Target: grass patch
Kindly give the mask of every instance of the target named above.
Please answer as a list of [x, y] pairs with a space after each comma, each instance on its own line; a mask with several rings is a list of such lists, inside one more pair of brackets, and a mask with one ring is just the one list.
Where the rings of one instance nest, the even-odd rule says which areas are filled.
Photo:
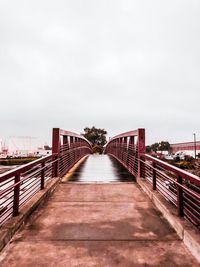
[[35, 157], [29, 157], [27, 158], [16, 158], [4, 159], [0, 159], [0, 165], [8, 166], [19, 165], [26, 164], [35, 160], [39, 158]]

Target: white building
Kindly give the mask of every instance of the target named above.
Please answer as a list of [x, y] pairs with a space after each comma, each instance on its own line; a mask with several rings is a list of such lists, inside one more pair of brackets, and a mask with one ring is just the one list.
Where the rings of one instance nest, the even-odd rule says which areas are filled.
[[42, 148], [38, 148], [35, 152], [34, 150], [34, 156], [37, 157], [42, 157], [47, 156], [52, 154], [52, 150], [47, 150]]

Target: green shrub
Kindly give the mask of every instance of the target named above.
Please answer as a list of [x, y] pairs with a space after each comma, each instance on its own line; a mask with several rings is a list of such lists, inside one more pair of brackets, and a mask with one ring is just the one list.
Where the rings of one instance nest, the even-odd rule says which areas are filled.
[[185, 161], [176, 162], [174, 165], [182, 169], [194, 169], [195, 167], [193, 163], [194, 162], [187, 161], [183, 160]]
[[30, 158], [16, 158], [4, 159], [0, 160], [0, 165], [9, 166], [15, 165], [19, 165], [26, 164], [35, 160], [39, 158], [32, 157]]

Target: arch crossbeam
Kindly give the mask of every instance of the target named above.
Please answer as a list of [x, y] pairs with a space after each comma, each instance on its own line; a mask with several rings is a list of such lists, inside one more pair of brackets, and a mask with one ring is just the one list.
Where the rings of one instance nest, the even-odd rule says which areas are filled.
[[118, 135], [114, 137], [108, 142], [106, 147], [104, 153], [112, 156], [118, 160], [128, 171], [136, 177], [138, 177], [142, 176], [142, 164], [140, 160], [140, 159], [145, 152], [145, 129], [140, 128], [136, 130], [123, 133]]
[[58, 159], [57, 163], [55, 166], [54, 171], [54, 175], [52, 176], [56, 176], [63, 177], [69, 170], [71, 168], [82, 158], [87, 155], [92, 153], [92, 148], [90, 143], [87, 139], [80, 135], [72, 132], [63, 130], [58, 128], [54, 128], [53, 130], [52, 147], [52, 153], [55, 154]]

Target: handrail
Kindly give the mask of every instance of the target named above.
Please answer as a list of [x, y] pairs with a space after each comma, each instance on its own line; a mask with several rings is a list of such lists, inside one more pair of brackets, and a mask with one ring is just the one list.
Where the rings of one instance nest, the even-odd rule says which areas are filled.
[[[178, 182], [171, 177], [170, 177], [162, 171], [156, 168], [155, 164], [154, 167], [149, 163], [149, 165], [146, 161], [140, 160], [140, 161], [150, 168], [155, 171], [159, 174], [163, 176], [163, 178], [166, 178], [169, 182], [173, 183], [178, 186], [189, 192], [191, 194], [199, 199], [200, 199], [200, 195], [198, 195], [192, 191], [187, 188], [183, 185]], [[198, 176], [195, 177], [199, 178]]]
[[76, 137], [81, 139], [85, 141], [90, 145], [92, 144], [83, 136], [79, 134], [69, 131], [63, 130], [64, 129], [59, 129], [60, 131], [60, 135], [63, 136], [67, 136]]
[[[9, 191], [9, 189], [11, 189], [17, 186], [18, 185], [22, 184], [22, 183], [31, 178], [32, 178], [32, 176], [42, 171], [43, 170], [44, 170], [49, 166], [47, 165], [52, 165], [54, 163], [58, 161], [58, 159], [57, 159], [53, 161], [52, 161], [44, 166], [45, 167], [40, 167], [40, 168], [21, 179], [20, 180], [20, 181], [13, 184], [5, 189], [0, 191], [0, 196]], [[11, 177], [8, 178], [8, 179], [13, 177], [17, 175], [17, 174], [14, 173]], [[24, 171], [21, 171], [20, 174], [24, 173]], [[5, 175], [7, 175], [7, 172], [5, 172]], [[46, 158], [45, 156], [46, 160], [48, 160], [47, 157]], [[37, 165], [34, 165], [31, 167], [35, 166]], [[27, 169], [27, 170], [31, 170], [29, 169], [31, 168]], [[41, 162], [44, 163], [44, 161]], [[37, 164], [38, 165], [40, 162]], [[49, 156], [48, 157], [49, 159]]]
[[59, 160], [55, 172], [56, 176], [64, 176], [75, 163], [82, 158], [87, 155], [92, 153], [92, 149], [91, 144], [86, 138], [78, 134], [72, 132], [57, 128], [53, 128], [52, 149], [52, 153], [57, 153]]
[[9, 218], [13, 216], [17, 216], [21, 207], [40, 190], [44, 189], [47, 181], [52, 178], [54, 171], [55, 165], [59, 159], [55, 159], [57, 155], [53, 154], [33, 161], [22, 166], [16, 168], [12, 170], [6, 172], [0, 175], [0, 184], [1, 188], [0, 197], [0, 224], [6, 222]]
[[149, 155], [144, 153], [142, 154], [140, 159], [142, 171], [142, 177], [146, 179], [152, 186], [153, 190], [157, 190], [162, 196], [170, 202], [177, 207], [178, 216], [185, 217], [200, 229], [200, 177], [199, 177], [184, 170], [182, 170], [168, 163]]
[[120, 138], [129, 137], [138, 136], [138, 133], [139, 129], [136, 130], [125, 132], [115, 136], [108, 141], [110, 142], [116, 139]]
[[179, 168], [163, 161], [147, 154], [143, 154], [142, 156], [143, 156], [147, 159], [152, 161], [153, 162], [157, 163], [161, 166], [165, 168], [166, 170], [174, 172], [176, 175], [180, 175], [183, 177], [181, 178], [187, 179], [199, 186], [200, 186], [200, 177], [197, 176]]
[[111, 139], [109, 141], [106, 145], [104, 152], [104, 153], [114, 157], [132, 174], [136, 177], [141, 176], [141, 172], [140, 155], [145, 152], [145, 129], [139, 128], [139, 129], [127, 132], [117, 135]]
[[14, 176], [24, 172], [41, 163], [47, 161], [47, 160], [52, 158], [53, 157], [58, 155], [56, 154], [52, 154], [54, 155], [50, 155], [40, 158], [41, 159], [37, 159], [29, 163], [27, 163], [22, 166], [17, 167], [14, 169], [8, 171], [0, 175], [0, 183], [3, 182], [8, 179]]

